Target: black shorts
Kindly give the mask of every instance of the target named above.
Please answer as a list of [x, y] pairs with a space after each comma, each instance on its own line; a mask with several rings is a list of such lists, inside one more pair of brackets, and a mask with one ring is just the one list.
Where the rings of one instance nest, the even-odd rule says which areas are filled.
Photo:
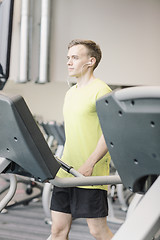
[[95, 218], [106, 217], [108, 214], [108, 206], [107, 195], [107, 191], [98, 189], [87, 189], [75, 187], [67, 188], [61, 188], [54, 186], [53, 190], [50, 209], [54, 211], [56, 211], [71, 214], [73, 218]]

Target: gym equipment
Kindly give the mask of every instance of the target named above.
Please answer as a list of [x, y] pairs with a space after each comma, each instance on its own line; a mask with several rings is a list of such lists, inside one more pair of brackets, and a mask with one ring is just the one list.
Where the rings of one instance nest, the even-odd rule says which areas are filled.
[[[10, 184], [8, 191], [4, 198], [0, 201], [0, 212], [3, 210], [14, 196], [17, 188], [17, 180], [16, 175], [10, 174], [9, 174]], [[0, 166], [1, 164], [2, 162], [0, 157], [0, 159]]]
[[46, 180], [54, 178], [60, 166], [55, 159], [38, 127], [33, 118], [25, 102], [22, 97], [19, 96], [11, 98], [7, 98], [5, 95], [1, 95], [0, 107], [1, 111], [1, 120], [0, 131], [3, 137], [0, 140], [0, 156], [8, 160], [8, 167], [3, 170], [3, 173], [12, 173], [30, 177], [34, 177], [38, 181], [42, 182]]
[[[60, 161], [58, 158], [54, 157], [49, 147], [36, 123], [33, 118], [31, 113], [24, 100], [21, 96], [11, 97], [10, 98], [4, 95], [0, 95], [0, 107], [1, 111], [0, 128], [1, 133], [3, 137], [0, 140], [0, 173], [9, 173], [31, 177], [37, 181], [42, 182], [50, 181], [53, 185], [60, 186], [69, 186], [94, 185], [115, 183], [116, 184], [121, 183], [121, 180], [119, 176], [85, 177], [79, 177], [80, 175], [76, 170]], [[77, 177], [73, 179], [61, 179], [55, 176], [60, 167], [62, 167], [68, 172]], [[0, 203], [0, 210], [5, 207]]]
[[151, 240], [160, 228], [160, 177], [158, 177], [160, 174], [160, 87], [156, 86], [156, 87], [147, 86], [145, 87], [134, 87], [115, 91], [97, 101], [97, 110], [103, 133], [112, 159], [124, 185], [132, 191], [136, 193], [140, 193], [145, 194], [138, 205], [135, 208], [120, 229], [113, 238], [115, 240], [127, 239], [134, 240]]
[[[158, 144], [160, 136], [159, 114], [160, 112], [160, 87], [135, 87], [133, 88], [125, 89], [113, 92], [97, 102], [97, 110], [101, 125], [109, 151], [116, 168], [121, 176], [123, 182], [125, 186], [134, 192], [145, 193], [152, 182], [152, 178], [155, 178], [160, 173], [159, 168], [160, 159], [159, 161], [160, 148]], [[124, 166], [127, 173], [124, 176]]]
[[[31, 201], [35, 199], [39, 199], [41, 197], [43, 189], [43, 184], [32, 180], [31, 178], [20, 176], [17, 177], [17, 191], [15, 197], [13, 197], [13, 198], [5, 208], [8, 209], [8, 208], [23, 204], [24, 205], [28, 205]], [[10, 182], [11, 182], [14, 180], [10, 181], [10, 177], [15, 175], [12, 175], [8, 177], [7, 176], [6, 174], [2, 174], [2, 176], [0, 176], [0, 201], [5, 196], [8, 191], [10, 187]]]
[[65, 141], [64, 125], [63, 124], [59, 124], [55, 121], [50, 121], [48, 122], [42, 122], [41, 125], [43, 128], [45, 132], [48, 137], [47, 138], [47, 142], [50, 148], [51, 148], [54, 140], [56, 140], [57, 145], [56, 152], [56, 157], [57, 155], [60, 159], [61, 155], [62, 157], [63, 149]]

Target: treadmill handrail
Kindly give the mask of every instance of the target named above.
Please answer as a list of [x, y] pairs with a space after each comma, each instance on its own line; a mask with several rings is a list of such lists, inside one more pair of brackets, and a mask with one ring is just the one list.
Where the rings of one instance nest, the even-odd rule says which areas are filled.
[[119, 175], [111, 175], [109, 176], [100, 176], [78, 177], [63, 178], [55, 177], [52, 181], [52, 178], [49, 182], [54, 185], [58, 187], [69, 187], [84, 186], [101, 185], [107, 185], [118, 184], [122, 184], [122, 183], [121, 179]]
[[10, 186], [8, 192], [5, 196], [0, 202], [0, 212], [4, 209], [7, 204], [8, 204], [15, 194], [17, 187], [17, 180], [16, 175], [12, 174], [9, 174], [10, 182]]

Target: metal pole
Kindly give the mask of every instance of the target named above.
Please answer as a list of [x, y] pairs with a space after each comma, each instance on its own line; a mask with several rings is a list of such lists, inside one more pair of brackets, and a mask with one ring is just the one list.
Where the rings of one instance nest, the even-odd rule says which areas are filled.
[[112, 175], [108, 176], [95, 176], [85, 177], [63, 178], [55, 177], [55, 179], [51, 180], [49, 182], [58, 187], [71, 187], [82, 186], [99, 185], [104, 185], [117, 184], [121, 184], [122, 182], [119, 176], [117, 175], [111, 176]]
[[28, 81], [28, 54], [29, 48], [28, 44], [29, 38], [29, 0], [22, 0], [21, 13], [21, 23], [20, 40], [20, 61], [19, 78], [19, 82], [24, 83]]
[[11, 174], [9, 174], [10, 182], [10, 187], [8, 192], [5, 197], [1, 200], [0, 205], [0, 212], [1, 212], [13, 197], [16, 191], [17, 187], [17, 179], [15, 175]]
[[48, 56], [49, 42], [49, 38], [50, 20], [50, 0], [42, 0], [41, 11], [41, 25], [40, 42], [40, 56], [39, 73], [39, 79], [38, 83], [44, 83], [48, 81]]

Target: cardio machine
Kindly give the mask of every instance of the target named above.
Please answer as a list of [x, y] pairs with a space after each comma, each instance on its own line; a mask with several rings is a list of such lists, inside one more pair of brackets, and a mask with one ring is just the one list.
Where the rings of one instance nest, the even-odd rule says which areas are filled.
[[112, 239], [116, 240], [127, 239], [133, 240], [132, 239], [140, 240], [159, 239], [160, 235], [158, 238], [154, 238], [155, 234], [160, 231], [160, 176], [159, 178], [160, 172], [160, 86], [147, 86], [145, 87], [136, 87], [128, 88], [113, 92], [99, 100], [97, 103], [97, 110], [103, 133], [113, 161], [124, 185], [134, 193], [140, 193], [144, 195], [141, 199], [138, 197], [135, 206], [119, 230]]

